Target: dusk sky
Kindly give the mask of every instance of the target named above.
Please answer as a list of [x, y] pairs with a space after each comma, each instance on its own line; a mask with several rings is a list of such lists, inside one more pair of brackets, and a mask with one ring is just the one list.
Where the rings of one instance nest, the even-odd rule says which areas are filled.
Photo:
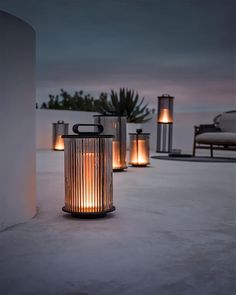
[[156, 107], [156, 97], [164, 93], [168, 93], [175, 96], [175, 111], [223, 111], [236, 109], [235, 86], [235, 0], [40, 0], [0, 0], [0, 9], [18, 16], [33, 26], [37, 35], [37, 102], [48, 100], [48, 94], [58, 94], [61, 88], [71, 92], [78, 90], [82, 90], [96, 96], [103, 91], [108, 92], [112, 89], [117, 90], [121, 87], [128, 87], [137, 90], [141, 96], [145, 96], [151, 107]]

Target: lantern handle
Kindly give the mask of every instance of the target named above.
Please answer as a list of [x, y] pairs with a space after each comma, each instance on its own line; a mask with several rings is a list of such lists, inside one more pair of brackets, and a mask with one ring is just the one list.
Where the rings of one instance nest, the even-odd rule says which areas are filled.
[[141, 129], [136, 129], [136, 132], [139, 134], [141, 134], [143, 130]]
[[[102, 125], [100, 124], [76, 124], [74, 125], [73, 125], [72, 129], [74, 133], [79, 134], [89, 135], [98, 134], [102, 133], [104, 129]], [[91, 132], [83, 131], [79, 131], [79, 127], [82, 126], [90, 126], [97, 127], [97, 131], [89, 131]]]

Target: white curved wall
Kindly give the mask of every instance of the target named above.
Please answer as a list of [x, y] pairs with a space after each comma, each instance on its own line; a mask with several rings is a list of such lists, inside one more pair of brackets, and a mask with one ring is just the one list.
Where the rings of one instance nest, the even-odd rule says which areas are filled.
[[0, 230], [13, 225], [27, 220], [35, 215], [35, 32], [29, 25], [17, 18], [0, 10], [0, 137]]

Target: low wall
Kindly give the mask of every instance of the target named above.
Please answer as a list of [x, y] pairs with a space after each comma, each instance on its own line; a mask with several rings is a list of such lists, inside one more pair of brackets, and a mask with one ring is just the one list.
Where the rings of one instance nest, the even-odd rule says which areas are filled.
[[52, 149], [52, 123], [56, 123], [58, 120], [62, 120], [66, 123], [69, 123], [69, 133], [73, 133], [72, 130], [72, 126], [77, 123], [93, 124], [94, 122], [93, 115], [98, 113], [90, 112], [67, 111], [63, 110], [42, 110], [40, 109], [36, 111], [36, 145], [37, 149]]
[[[62, 120], [70, 124], [69, 129], [71, 134], [71, 129], [73, 124], [78, 123], [94, 123], [93, 115], [97, 113], [89, 112], [66, 111], [54, 110], [37, 110], [36, 115], [36, 123], [37, 149], [52, 149], [52, 123]], [[173, 139], [173, 148], [180, 148], [185, 152], [189, 152], [192, 150], [193, 134], [193, 125], [212, 123], [212, 119], [218, 114], [216, 113], [202, 112], [196, 112], [194, 113], [175, 113], [174, 116]], [[155, 114], [152, 119], [148, 122], [143, 124], [127, 124], [127, 133], [133, 132], [138, 128], [142, 128], [144, 132], [148, 132], [151, 133], [150, 140], [150, 144], [151, 150], [155, 151], [156, 147], [156, 135], [157, 131], [156, 116]]]

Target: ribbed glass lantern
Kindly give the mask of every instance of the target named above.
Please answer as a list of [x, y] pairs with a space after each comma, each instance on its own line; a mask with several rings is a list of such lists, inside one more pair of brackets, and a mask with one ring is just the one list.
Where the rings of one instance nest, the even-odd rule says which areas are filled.
[[94, 118], [94, 122], [97, 124], [101, 124], [104, 128], [104, 134], [110, 134], [114, 135], [113, 142], [112, 141], [113, 157], [113, 171], [121, 171], [127, 168], [126, 161], [126, 117], [124, 116], [106, 115], [95, 115]]
[[167, 94], [163, 94], [163, 95], [158, 97], [158, 103], [157, 124], [157, 152], [162, 152], [166, 153], [171, 152], [172, 148], [172, 144], [173, 122], [173, 109], [174, 97]]
[[[112, 143], [113, 135], [102, 135], [103, 128], [101, 125], [87, 124], [77, 124], [73, 126], [73, 130], [76, 134], [63, 136], [65, 144], [64, 157], [65, 179], [65, 206], [61, 209], [64, 211], [80, 217], [92, 217], [103, 216], [107, 213], [115, 210], [113, 203], [113, 184], [112, 161]], [[99, 131], [87, 132], [82, 132], [78, 130], [84, 126], [96, 126]]]
[[150, 150], [149, 145], [149, 139], [150, 133], [142, 133], [142, 129], [137, 129], [136, 133], [129, 133], [130, 137], [130, 157], [129, 164], [133, 166], [147, 166], [149, 163]]
[[58, 151], [63, 151], [64, 149], [64, 141], [62, 137], [62, 135], [67, 135], [68, 133], [68, 128], [69, 124], [68, 123], [64, 123], [64, 121], [58, 121], [57, 123], [53, 123], [53, 150]]

